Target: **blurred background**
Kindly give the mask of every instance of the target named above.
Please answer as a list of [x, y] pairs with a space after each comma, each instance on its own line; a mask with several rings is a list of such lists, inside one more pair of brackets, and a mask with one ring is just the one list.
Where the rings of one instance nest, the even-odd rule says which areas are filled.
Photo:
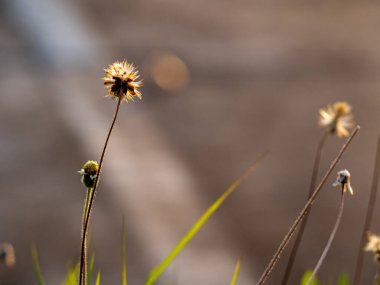
[[[238, 284], [254, 284], [305, 202], [316, 148], [323, 131], [317, 127], [318, 110], [330, 103], [345, 100], [352, 104], [356, 122], [363, 128], [326, 184], [313, 209], [289, 284], [298, 284], [302, 273], [315, 265], [327, 241], [338, 211], [340, 191], [332, 187], [336, 171], [345, 168], [350, 169], [355, 196], [348, 197], [342, 222], [331, 250], [319, 273], [320, 280], [335, 280], [344, 271], [352, 278], [370, 189], [380, 117], [380, 40], [378, 36], [380, 21], [380, 3], [376, 1], [281, 1], [179, 1], [169, 0], [147, 1], [95, 1], [2, 0], [0, 4], [0, 180], [0, 241], [13, 243], [16, 253], [16, 267], [9, 269], [0, 264], [0, 285], [35, 284], [29, 245], [36, 244], [46, 284], [60, 284], [68, 268], [79, 257], [82, 212], [85, 194], [78, 171], [87, 160], [98, 160], [115, 108], [115, 102], [104, 97], [106, 93], [101, 80], [103, 69], [116, 60], [128, 59], [138, 66], [144, 80], [143, 101], [123, 105], [108, 151], [92, 218], [91, 249], [96, 252], [95, 270], [101, 270], [103, 284], [121, 284], [121, 228], [124, 215], [126, 226], [128, 279], [131, 284], [142, 284], [152, 267], [162, 260], [208, 206], [265, 150], [271, 152], [254, 174], [244, 182], [178, 257], [156, 284], [229, 284], [237, 258], [244, 258]], [[330, 136], [323, 152], [320, 174], [324, 173], [345, 140]], [[289, 252], [288, 248], [266, 284], [280, 284]], [[366, 253], [362, 284], [372, 282], [376, 269], [372, 255]], [[380, 232], [379, 210], [377, 206], [372, 229]]]

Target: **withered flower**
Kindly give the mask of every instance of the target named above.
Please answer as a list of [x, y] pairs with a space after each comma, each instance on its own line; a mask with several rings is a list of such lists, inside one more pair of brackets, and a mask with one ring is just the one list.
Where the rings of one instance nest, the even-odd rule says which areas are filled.
[[82, 175], [82, 179], [81, 180], [85, 187], [88, 188], [93, 188], [95, 183], [96, 177], [98, 173], [99, 167], [98, 163], [95, 161], [88, 161], [83, 165], [82, 169], [77, 172]]
[[348, 191], [352, 195], [354, 194], [350, 182], [351, 176], [348, 170], [344, 169], [346, 170], [342, 170], [337, 173], [338, 175], [337, 179], [333, 184], [333, 186], [336, 186], [341, 185], [342, 191], [342, 193], [344, 193]]
[[334, 134], [336, 133], [338, 137], [347, 137], [349, 134], [349, 129], [353, 127], [353, 116], [351, 112], [351, 106], [346, 102], [337, 102], [332, 105], [328, 105], [327, 107], [319, 110], [320, 117], [319, 122], [319, 126], [328, 128], [331, 133]]
[[365, 247], [365, 251], [368, 251], [373, 253], [374, 254], [374, 258], [376, 262], [380, 263], [380, 237], [370, 231], [368, 233], [368, 241]]
[[116, 99], [120, 98], [121, 101], [133, 101], [135, 96], [142, 100], [141, 92], [137, 89], [142, 86], [142, 81], [137, 81], [139, 77], [138, 71], [136, 67], [131, 63], [129, 63], [125, 60], [120, 62], [117, 61], [110, 65], [108, 69], [104, 69], [107, 76], [102, 78], [105, 86], [108, 91], [108, 96]]
[[4, 262], [4, 264], [8, 267], [13, 267], [15, 264], [15, 253], [14, 248], [11, 243], [5, 242], [4, 243], [0, 243], [0, 261]]

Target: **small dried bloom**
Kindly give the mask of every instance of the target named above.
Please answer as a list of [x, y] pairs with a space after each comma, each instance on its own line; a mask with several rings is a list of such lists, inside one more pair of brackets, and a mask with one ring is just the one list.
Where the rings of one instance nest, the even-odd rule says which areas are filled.
[[365, 247], [365, 251], [368, 251], [373, 253], [374, 254], [374, 258], [377, 263], [380, 263], [380, 237], [373, 233], [369, 231], [368, 234], [368, 241]]
[[353, 190], [351, 186], [350, 181], [351, 176], [348, 170], [344, 169], [346, 170], [342, 170], [337, 173], [338, 175], [336, 182], [333, 183], [333, 186], [336, 186], [341, 185], [342, 191], [344, 194], [347, 190], [352, 196], [353, 194]]
[[83, 165], [82, 169], [77, 172], [82, 175], [82, 179], [81, 180], [85, 187], [88, 188], [93, 188], [95, 183], [96, 177], [98, 173], [99, 169], [99, 166], [97, 162], [95, 161], [88, 161]]
[[346, 102], [337, 102], [332, 105], [328, 105], [327, 108], [321, 109], [319, 111], [320, 117], [319, 122], [319, 126], [328, 128], [331, 133], [334, 134], [336, 133], [338, 137], [347, 137], [349, 134], [349, 129], [353, 127], [353, 116], [351, 112], [351, 106]]
[[133, 101], [134, 97], [138, 97], [141, 101], [142, 97], [138, 88], [142, 86], [142, 81], [136, 81], [139, 77], [138, 71], [134, 65], [125, 60], [121, 62], [117, 61], [110, 65], [108, 69], [104, 69], [107, 76], [102, 79], [106, 88], [108, 91], [108, 96], [116, 99], [120, 98], [122, 102], [123, 101]]
[[6, 242], [4, 243], [0, 243], [0, 261], [5, 263], [4, 264], [8, 267], [13, 267], [15, 264], [15, 255], [14, 248], [12, 245], [12, 244]]

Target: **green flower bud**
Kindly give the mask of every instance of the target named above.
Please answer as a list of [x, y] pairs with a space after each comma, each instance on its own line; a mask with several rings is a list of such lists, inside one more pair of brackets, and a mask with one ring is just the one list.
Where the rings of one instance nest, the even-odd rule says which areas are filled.
[[95, 182], [97, 174], [98, 174], [99, 166], [97, 162], [95, 161], [88, 161], [83, 165], [82, 169], [77, 172], [82, 175], [81, 181], [86, 188], [92, 188], [95, 186]]

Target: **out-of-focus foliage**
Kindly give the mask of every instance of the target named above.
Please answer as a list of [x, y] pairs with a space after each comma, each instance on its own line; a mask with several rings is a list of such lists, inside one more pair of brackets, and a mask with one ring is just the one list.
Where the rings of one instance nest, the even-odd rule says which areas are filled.
[[234, 274], [232, 279], [230, 285], [235, 285], [236, 283], [237, 278], [239, 273], [241, 262], [241, 258], [239, 258], [235, 267]]
[[[338, 285], [349, 285], [349, 279], [347, 274], [343, 273], [339, 276], [337, 283], [334, 284]], [[304, 274], [301, 279], [300, 285], [307, 285], [309, 280], [312, 275], [312, 270], [307, 270]], [[324, 285], [326, 284], [315, 278], [314, 277], [310, 284], [311, 285]]]

